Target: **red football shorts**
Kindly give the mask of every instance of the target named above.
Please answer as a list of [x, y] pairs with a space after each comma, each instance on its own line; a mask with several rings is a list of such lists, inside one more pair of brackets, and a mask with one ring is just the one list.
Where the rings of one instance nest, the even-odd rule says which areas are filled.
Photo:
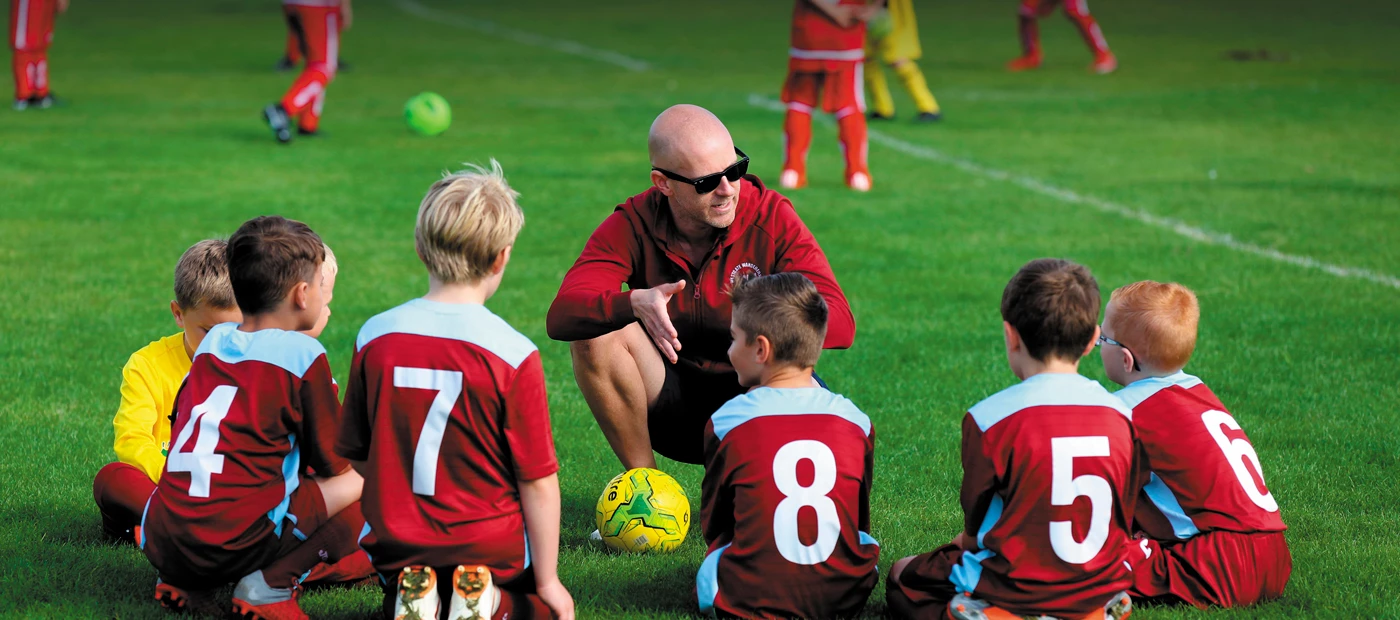
[[[1043, 18], [1053, 12], [1056, 6], [1061, 4], [1063, 0], [1022, 0], [1020, 8], [1020, 14], [1027, 17]], [[1063, 3], [1066, 13], [1076, 17], [1090, 14], [1086, 0], [1064, 0]]]
[[1279, 597], [1282, 593], [1291, 573], [1291, 556], [1283, 532], [1247, 533], [1213, 531], [1197, 535], [1187, 541], [1162, 543], [1146, 538], [1135, 539], [1129, 559], [1133, 566], [1134, 584], [1129, 593], [1134, 598], [1174, 597], [1202, 609], [1215, 605], [1228, 608], [1247, 605]]
[[236, 540], [236, 546], [216, 548], [205, 542], [187, 538], [179, 524], [160, 524], [146, 523], [143, 532], [142, 548], [163, 581], [177, 587], [194, 590], [204, 590], [220, 587], [266, 567], [278, 558], [289, 553], [329, 520], [324, 499], [318, 484], [311, 477], [303, 477], [291, 495], [286, 516], [283, 521], [280, 537], [271, 531], [253, 540]]
[[782, 102], [795, 103], [814, 109], [820, 104], [823, 111], [834, 114], [846, 109], [863, 113], [865, 109], [863, 77], [863, 62], [828, 63], [824, 70], [813, 71], [792, 61], [782, 92]]
[[11, 0], [10, 39], [9, 43], [12, 50], [37, 52], [47, 50], [52, 41], [56, 5], [54, 0]]

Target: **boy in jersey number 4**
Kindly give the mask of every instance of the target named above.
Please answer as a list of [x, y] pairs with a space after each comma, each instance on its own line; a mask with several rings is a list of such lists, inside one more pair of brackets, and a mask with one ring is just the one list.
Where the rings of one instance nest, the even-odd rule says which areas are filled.
[[573, 601], [557, 576], [561, 494], [540, 355], [533, 343], [483, 305], [498, 289], [525, 216], [494, 159], [490, 171], [479, 167], [445, 177], [431, 186], [419, 209], [415, 231], [416, 249], [430, 276], [427, 294], [370, 319], [359, 332], [343, 409], [345, 420], [336, 449], [365, 475], [364, 512], [367, 523], [360, 542], [386, 580], [385, 617], [433, 619], [446, 612], [452, 620], [573, 618]]
[[812, 375], [825, 337], [828, 308], [814, 284], [800, 273], [782, 273], [741, 282], [732, 290], [733, 308], [729, 356], [741, 384], [752, 389], [722, 406], [707, 424], [701, 524], [709, 551], [696, 578], [700, 611], [725, 617], [764, 618], [826, 618], [858, 614], [877, 582], [878, 543], [869, 535], [869, 501], [873, 471], [873, 431], [870, 419], [848, 400], [821, 387]]
[[962, 459], [964, 474], [960, 499], [966, 529], [952, 542], [929, 553], [899, 560], [892, 566], [887, 591], [891, 615], [903, 618], [937, 617], [949, 612], [954, 618], [995, 617], [1046, 615], [1063, 618], [1122, 618], [1132, 606], [1125, 592], [1132, 584], [1127, 531], [1133, 511], [1134, 436], [1128, 408], [1096, 382], [1077, 374], [1079, 360], [1093, 348], [1098, 336], [1099, 291], [1087, 268], [1061, 259], [1039, 259], [1026, 264], [1008, 283], [1000, 303], [1008, 362], [1021, 383], [998, 393], [971, 408], [963, 420]]
[[[229, 239], [227, 251], [230, 284], [242, 314], [242, 324], [225, 323], [211, 328], [193, 357], [192, 367], [175, 401], [174, 438], [162, 477], [144, 515], [142, 548], [159, 573], [155, 596], [168, 608], [219, 611], [214, 590], [234, 580], [233, 612], [245, 618], [305, 618], [296, 601], [298, 578], [322, 561], [333, 563], [358, 551], [356, 536], [363, 525], [358, 504], [362, 480], [346, 461], [331, 452], [339, 425], [339, 409], [325, 351], [315, 339], [297, 331], [313, 329], [324, 315], [323, 271], [324, 243], [307, 225], [275, 216], [250, 219]], [[304, 475], [307, 466], [316, 476]]]
[[1141, 532], [1129, 555], [1134, 567], [1132, 595], [1183, 601], [1201, 608], [1243, 606], [1280, 596], [1291, 574], [1291, 561], [1278, 504], [1266, 486], [1258, 456], [1244, 431], [1203, 381], [1182, 371], [1196, 345], [1199, 308], [1195, 295], [1182, 285], [1143, 281], [1115, 290], [1109, 302], [1099, 341], [1105, 372], [1112, 381], [1127, 386], [1116, 394], [1133, 410], [1133, 424], [1145, 453], [1144, 474], [1149, 476], [1136, 504], [1135, 525]]

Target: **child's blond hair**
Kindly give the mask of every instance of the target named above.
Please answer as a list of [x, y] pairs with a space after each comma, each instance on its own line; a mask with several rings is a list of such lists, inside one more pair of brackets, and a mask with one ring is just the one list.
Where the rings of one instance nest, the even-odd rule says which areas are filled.
[[322, 273], [323, 277], [329, 277], [338, 274], [338, 264], [334, 253], [329, 245], [323, 242], [323, 247], [325, 256], [322, 265]]
[[1112, 293], [1108, 304], [1114, 309], [1113, 327], [1116, 339], [1122, 342], [1147, 366], [1160, 371], [1174, 371], [1185, 367], [1196, 346], [1199, 317], [1199, 307], [1196, 295], [1185, 286], [1175, 283], [1161, 283], [1153, 281], [1141, 281], [1119, 288]]
[[184, 310], [191, 310], [198, 307], [225, 309], [236, 308], [236, 303], [229, 277], [227, 257], [227, 242], [221, 239], [207, 239], [194, 244], [183, 253], [174, 269], [174, 290], [176, 303]]
[[501, 251], [513, 244], [524, 223], [524, 213], [516, 201], [519, 194], [510, 187], [498, 162], [492, 158], [490, 169], [470, 164], [466, 170], [448, 175], [433, 184], [420, 205], [415, 228], [415, 242], [418, 253], [430, 273], [445, 283], [476, 283], [487, 276], [494, 261]]

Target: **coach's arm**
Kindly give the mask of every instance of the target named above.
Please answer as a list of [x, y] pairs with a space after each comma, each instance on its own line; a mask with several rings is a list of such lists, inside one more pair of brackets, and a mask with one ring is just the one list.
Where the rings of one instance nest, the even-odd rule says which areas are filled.
[[776, 273], [791, 272], [801, 273], [813, 282], [827, 304], [829, 313], [827, 331], [823, 345], [824, 349], [846, 349], [853, 345], [856, 329], [855, 320], [848, 301], [838, 283], [826, 256], [810, 231], [800, 219], [789, 201], [784, 200], [776, 206], [777, 211], [772, 221], [775, 229], [767, 232], [772, 235], [777, 248]]
[[560, 341], [573, 341], [593, 339], [625, 327], [636, 320], [629, 291], [622, 291], [621, 287], [632, 275], [639, 251], [629, 222], [621, 211], [616, 211], [602, 222], [589, 239], [578, 259], [565, 275], [559, 291], [547, 314], [546, 328], [549, 338]]

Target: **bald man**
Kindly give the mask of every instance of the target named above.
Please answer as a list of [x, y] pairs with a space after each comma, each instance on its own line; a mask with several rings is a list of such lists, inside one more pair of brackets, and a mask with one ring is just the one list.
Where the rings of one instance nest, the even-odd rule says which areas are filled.
[[855, 322], [825, 255], [788, 200], [747, 173], [748, 159], [735, 145], [725, 125], [709, 111], [693, 105], [678, 105], [664, 111], [652, 124], [648, 139], [651, 187], [619, 205], [594, 232], [565, 278], [547, 316], [547, 332], [552, 339], [570, 342], [576, 381], [596, 420], [625, 469], [656, 466], [654, 451], [679, 462], [702, 464], [705, 423], [719, 406], [744, 391], [727, 359], [731, 310], [728, 290], [743, 279], [783, 272], [800, 272], [815, 283], [831, 310], [824, 348], [848, 348], [854, 340]]

